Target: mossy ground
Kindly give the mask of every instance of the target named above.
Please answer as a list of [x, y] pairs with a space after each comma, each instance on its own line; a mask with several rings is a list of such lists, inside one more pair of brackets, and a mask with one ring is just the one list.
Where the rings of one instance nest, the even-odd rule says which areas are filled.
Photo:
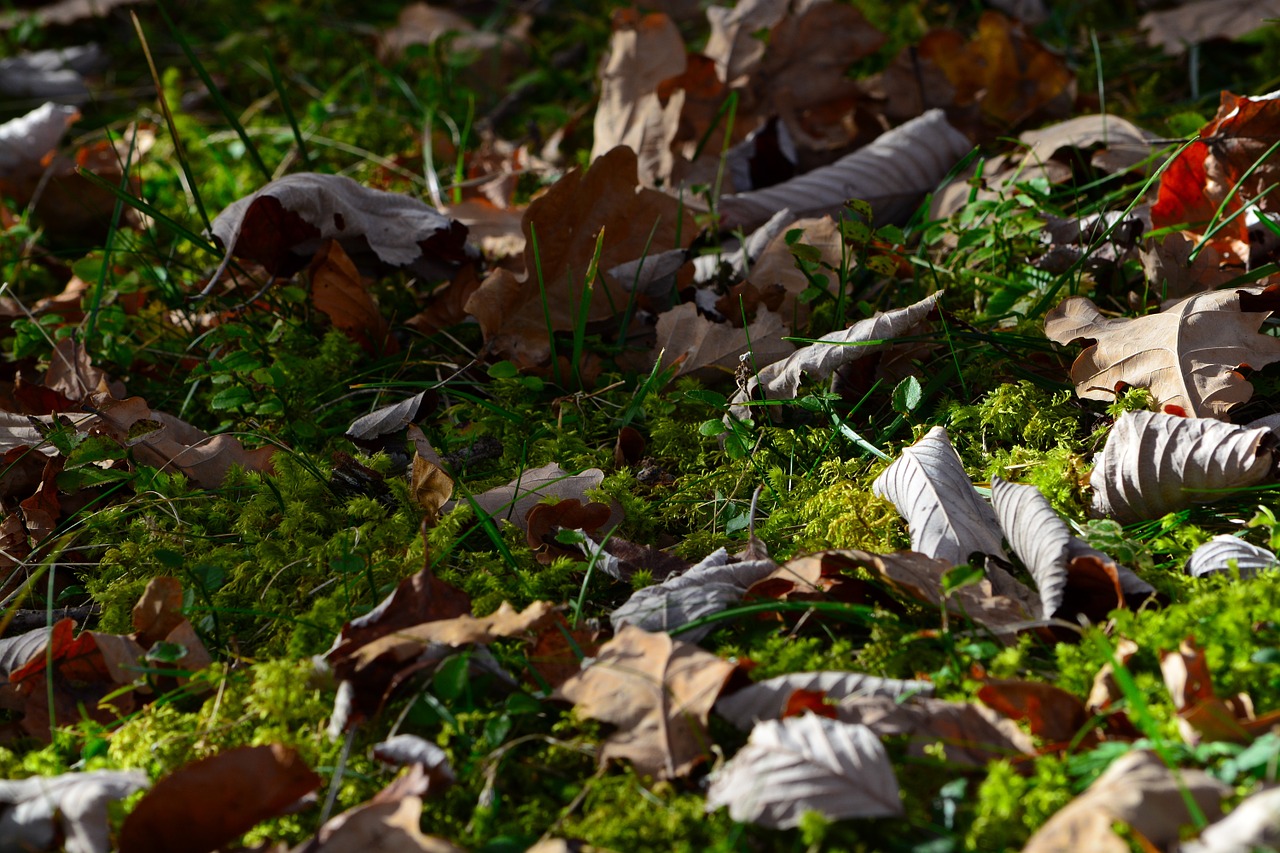
[[[18, 209], [0, 232], [0, 277], [27, 304], [62, 288], [56, 261], [92, 278], [90, 326], [54, 315], [12, 321], [2, 338], [9, 361], [33, 376], [49, 363], [52, 340], [76, 334], [103, 368], [152, 405], [204, 428], [280, 446], [272, 476], [235, 471], [218, 490], [200, 490], [180, 476], [139, 465], [113, 484], [79, 490], [88, 505], [64, 518], [52, 539], [76, 566], [57, 603], [99, 603], [99, 631], [128, 632], [131, 607], [150, 578], [171, 574], [183, 580], [186, 612], [218, 662], [186, 686], [111, 724], [65, 721], [50, 746], [21, 741], [0, 749], [0, 776], [10, 778], [80, 769], [143, 768], [155, 777], [230, 746], [278, 742], [294, 746], [336, 791], [338, 809], [362, 803], [391, 777], [368, 757], [368, 747], [392, 730], [421, 734], [446, 748], [460, 782], [425, 807], [424, 827], [478, 851], [520, 850], [547, 833], [619, 850], [1013, 850], [1115, 757], [1115, 744], [968, 771], [907, 757], [904, 743], [889, 743], [909, 811], [903, 821], [804, 821], [796, 831], [769, 832], [704, 812], [704, 778], [657, 784], [626, 767], [597, 768], [593, 752], [607, 731], [532, 690], [468, 682], [465, 651], [405, 690], [355, 737], [348, 757], [325, 731], [334, 691], [311, 666], [346, 621], [367, 612], [403, 578], [425, 566], [471, 595], [477, 615], [538, 600], [585, 603], [583, 618], [600, 620], [632, 590], [568, 557], [543, 566], [514, 527], [487, 529], [462, 505], [425, 532], [393, 454], [365, 455], [342, 435], [354, 417], [430, 386], [443, 400], [422, 426], [441, 454], [492, 438], [502, 454], [465, 471], [464, 486], [477, 493], [545, 463], [606, 471], [599, 493], [624, 507], [623, 538], [665, 545], [689, 560], [745, 545], [752, 495], [760, 490], [754, 530], [778, 560], [828, 547], [888, 552], [910, 544], [896, 510], [869, 487], [886, 463], [848, 439], [851, 429], [891, 457], [934, 424], [944, 425], [975, 483], [997, 476], [1038, 487], [1084, 539], [1142, 573], [1172, 604], [1116, 614], [1072, 645], [1026, 636], [1006, 648], [972, 624], [941, 631], [936, 611], [903, 602], [855, 623], [791, 615], [727, 620], [701, 643], [710, 652], [752, 662], [751, 678], [830, 668], [935, 681], [944, 697], [971, 700], [974, 672], [1049, 682], [1083, 697], [1120, 636], [1136, 641], [1130, 713], [1142, 712], [1143, 735], [1187, 766], [1204, 766], [1244, 790], [1280, 753], [1280, 739], [1194, 750], [1182, 745], [1156, 656], [1191, 636], [1204, 650], [1219, 693], [1250, 692], [1261, 711], [1273, 710], [1280, 672], [1280, 577], [1189, 579], [1180, 568], [1193, 548], [1218, 532], [1240, 532], [1274, 493], [1256, 492], [1131, 528], [1087, 517], [1088, 461], [1118, 411], [1150, 404], [1144, 391], [1129, 391], [1111, 407], [1078, 401], [1064, 382], [1068, 358], [1048, 345], [1029, 306], [1053, 294], [1091, 293], [1124, 307], [1141, 274], [1130, 265], [1106, 279], [1055, 280], [1030, 266], [1025, 255], [1045, 213], [1086, 213], [1107, 199], [1131, 200], [1140, 184], [1105, 183], [1056, 191], [1034, 186], [1003, 205], [1000, 223], [964, 215], [924, 230], [916, 292], [944, 283], [950, 323], [923, 364], [922, 400], [905, 411], [886, 382], [849, 401], [812, 385], [782, 415], [718, 436], [725, 386], [682, 378], [661, 388], [611, 362], [611, 347], [592, 341], [607, 366], [593, 391], [471, 363], [483, 342], [474, 324], [427, 337], [402, 327], [431, 286], [392, 276], [375, 289], [402, 345], [399, 354], [369, 353], [332, 328], [296, 282], [275, 286], [249, 305], [188, 300], [217, 259], [166, 223], [149, 231], [113, 230], [109, 265], [103, 243], [45, 233]], [[219, 0], [175, 9], [179, 31], [235, 104], [260, 159], [273, 166], [300, 156], [280, 105], [282, 94], [311, 133], [310, 169], [348, 173], [374, 186], [423, 194], [424, 125], [440, 159], [464, 153], [478, 140], [472, 121], [499, 98], [470, 69], [478, 57], [421, 47], [392, 67], [374, 59], [367, 34], [394, 21], [400, 2], [264, 4]], [[138, 10], [163, 66], [160, 83], [184, 146], [163, 131], [140, 172], [148, 202], [193, 235], [203, 229], [180, 158], [206, 211], [218, 211], [266, 180], [158, 16]], [[523, 104], [496, 129], [512, 138], [544, 139], [563, 127], [570, 161], [585, 160], [596, 65], [608, 40], [610, 3], [589, 3], [558, 18], [537, 15]], [[1061, 3], [1040, 35], [1072, 53], [1087, 98], [1096, 58], [1113, 106], [1171, 137], [1196, 131], [1214, 108], [1213, 98], [1166, 97], [1188, 87], [1185, 66], [1105, 37], [1092, 52], [1082, 34], [1134, 27], [1121, 6], [1070, 11]], [[113, 97], [88, 106], [82, 126], [91, 139], [155, 114], [143, 53], [123, 17], [79, 28], [114, 45]], [[1200, 62], [1200, 91], [1267, 92], [1280, 48], [1274, 28]], [[926, 1], [859, 4], [888, 34], [890, 47], [854, 70], [869, 73], [935, 23], [972, 27], [973, 8]], [[672, 476], [670, 485], [646, 485], [612, 453], [621, 420], [641, 430], [649, 459]], [[346, 494], [330, 480], [337, 451], [385, 475], [385, 493]], [[246, 839], [298, 841], [317, 828], [315, 810], [262, 825]], [[0, 34], [5, 49], [59, 46], [75, 32], [33, 29]], [[1280, 371], [1254, 374], [1258, 414], [1280, 405]], [[728, 757], [746, 738], [714, 719], [713, 737]], [[193, 340], [186, 314], [220, 311], [220, 323]], [[1246, 535], [1275, 547], [1276, 525], [1264, 513]], [[830, 302], [814, 305], [814, 335], [835, 319]], [[518, 670], [522, 649], [498, 643], [493, 653]], [[272, 85], [266, 57], [287, 71], [284, 93]], [[984, 251], [942, 251], [948, 233]], [[522, 198], [540, 189], [537, 177], [521, 177]]]

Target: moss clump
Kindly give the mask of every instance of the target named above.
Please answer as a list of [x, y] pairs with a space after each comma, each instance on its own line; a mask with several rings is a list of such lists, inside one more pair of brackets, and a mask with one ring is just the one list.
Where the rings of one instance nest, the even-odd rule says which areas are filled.
[[945, 408], [943, 413], [948, 430], [962, 458], [984, 457], [996, 446], [1024, 445], [1033, 449], [1046, 450], [1059, 446], [1074, 446], [1080, 435], [1082, 409], [1073, 402], [1070, 391], [1047, 392], [1027, 380], [1014, 383], [1004, 383], [989, 392], [976, 404], [953, 403]]
[[1053, 814], [1069, 802], [1075, 795], [1064, 760], [1045, 755], [1036, 761], [1033, 775], [1024, 776], [1007, 761], [994, 761], [988, 767], [987, 776], [979, 786], [972, 808], [972, 821], [964, 837], [964, 850], [980, 853], [1021, 849], [1034, 830], [1038, 828]]

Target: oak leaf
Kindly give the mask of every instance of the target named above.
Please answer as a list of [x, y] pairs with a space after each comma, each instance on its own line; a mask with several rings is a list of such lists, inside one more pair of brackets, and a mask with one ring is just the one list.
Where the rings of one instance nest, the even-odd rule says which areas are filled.
[[606, 739], [599, 752], [601, 764], [615, 758], [629, 760], [640, 773], [664, 780], [686, 775], [710, 754], [710, 740], [706, 731], [707, 715], [735, 666], [688, 643], [681, 642], [664, 633], [651, 633], [627, 624], [585, 664], [580, 672], [561, 686], [556, 695], [574, 703], [577, 713], [615, 725], [618, 729]]
[[1196, 417], [1225, 419], [1228, 410], [1248, 400], [1254, 388], [1238, 370], [1242, 367], [1259, 369], [1280, 359], [1280, 339], [1258, 333], [1257, 329], [1280, 304], [1280, 286], [1243, 288], [1192, 295], [1156, 314], [1132, 319], [1107, 319], [1087, 297], [1070, 297], [1058, 305], [1045, 319], [1045, 336], [1062, 345], [1084, 338], [1095, 342], [1083, 350], [1071, 367], [1071, 377], [1081, 398], [1112, 402], [1122, 386], [1146, 387], [1164, 411]]
[[759, 723], [752, 730], [749, 741], [729, 762], [713, 774], [707, 793], [708, 812], [727, 805], [732, 819], [777, 828], [797, 827], [805, 811], [818, 811], [829, 819], [887, 817], [903, 814], [899, 789], [887, 752], [874, 733], [865, 726], [841, 722], [813, 714]]

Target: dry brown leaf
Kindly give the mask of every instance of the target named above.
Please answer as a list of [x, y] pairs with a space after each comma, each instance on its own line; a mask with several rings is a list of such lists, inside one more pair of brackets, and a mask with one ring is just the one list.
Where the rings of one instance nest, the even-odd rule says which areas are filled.
[[[750, 409], [746, 402], [763, 396], [767, 400], [788, 400], [796, 397], [803, 376], [818, 380], [836, 376], [846, 365], [862, 358], [884, 352], [892, 346], [895, 339], [923, 333], [927, 328], [926, 319], [936, 310], [941, 294], [940, 290], [907, 307], [888, 311], [857, 322], [846, 329], [825, 335], [781, 361], [776, 361], [761, 368], [731, 400], [731, 413], [738, 418], [748, 418]], [[769, 407], [770, 413], [776, 415], [777, 407]]]
[[1153, 291], [1163, 299], [1177, 299], [1196, 292], [1215, 290], [1239, 276], [1239, 270], [1220, 266], [1218, 257], [1211, 251], [1202, 251], [1192, 260], [1191, 253], [1198, 241], [1188, 232], [1175, 231], [1167, 234], [1158, 242], [1149, 241], [1138, 249], [1145, 276], [1152, 286]]
[[1075, 157], [1083, 155], [1094, 168], [1106, 174], [1122, 172], [1152, 159], [1159, 147], [1156, 142], [1158, 136], [1118, 116], [1103, 114], [1077, 116], [1039, 129], [1026, 131], [1019, 135], [1019, 141], [1030, 146], [1023, 158], [1023, 166], [1046, 163], [1057, 158], [1064, 150]]
[[[1115, 668], [1109, 660], [1099, 670], [1094, 679], [1090, 693], [1085, 702], [1085, 708], [1091, 714], [1102, 714], [1125, 695], [1115, 676]], [[1140, 648], [1136, 643], [1128, 638], [1120, 637], [1117, 642], [1113, 654], [1115, 661], [1121, 666], [1126, 666]]]
[[372, 611], [345, 624], [326, 657], [332, 662], [347, 658], [359, 647], [400, 630], [431, 621], [451, 619], [471, 613], [471, 601], [464, 592], [437, 578], [426, 568], [401, 581], [393, 592], [381, 601]]
[[1139, 27], [1147, 32], [1147, 43], [1153, 47], [1160, 47], [1166, 54], [1177, 56], [1186, 52], [1188, 46], [1219, 39], [1235, 40], [1268, 24], [1270, 19], [1280, 17], [1280, 0], [1200, 0], [1181, 4], [1173, 8], [1148, 12], [1139, 20]]
[[420, 453], [415, 453], [410, 476], [410, 492], [415, 504], [424, 511], [424, 523], [431, 527], [435, 524], [440, 510], [452, 496], [454, 489], [454, 482], [437, 464], [427, 459]]
[[1242, 367], [1261, 368], [1280, 359], [1280, 340], [1256, 331], [1274, 309], [1280, 308], [1280, 287], [1250, 287], [1193, 295], [1156, 314], [1137, 318], [1106, 319], [1091, 301], [1083, 297], [1069, 297], [1045, 317], [1045, 335], [1062, 345], [1081, 339], [1094, 340], [1072, 364], [1071, 377], [1081, 398], [1112, 402], [1123, 386], [1147, 387], [1163, 411], [1195, 417], [1225, 419], [1229, 410], [1251, 398], [1253, 387], [1238, 370]]
[[307, 265], [325, 240], [337, 240], [359, 269], [371, 272], [389, 269], [407, 269], [425, 277], [449, 277], [454, 269], [474, 253], [466, 246], [467, 228], [409, 195], [366, 188], [346, 176], [297, 173], [272, 181], [254, 193], [238, 200], [222, 211], [212, 222], [212, 236], [234, 257], [257, 262], [274, 275], [291, 275]]
[[327, 316], [332, 323], [371, 355], [390, 355], [399, 351], [399, 344], [390, 333], [390, 325], [383, 316], [355, 265], [337, 240], [329, 239], [321, 245], [309, 267], [312, 302], [316, 309]]
[[1280, 567], [1280, 560], [1273, 552], [1228, 534], [1220, 534], [1196, 548], [1186, 563], [1186, 572], [1195, 577], [1205, 577], [1216, 573], [1236, 571], [1242, 579], [1250, 578], [1259, 572]]
[[599, 531], [612, 517], [610, 505], [593, 502], [584, 503], [576, 499], [566, 499], [554, 504], [536, 504], [526, 516], [526, 540], [539, 562], [547, 566], [559, 556], [577, 556], [581, 553], [577, 543], [566, 545], [556, 541], [555, 535], [562, 530], [579, 531], [590, 537], [600, 538]]
[[[671, 631], [710, 614], [718, 612], [739, 601], [753, 584], [777, 570], [779, 566], [770, 558], [738, 560], [721, 548], [681, 574], [671, 577], [659, 584], [638, 590], [622, 605], [611, 613], [610, 620], [616, 631], [625, 625], [634, 625], [650, 632]], [[695, 643], [715, 628], [713, 623], [680, 633], [683, 641]]]
[[871, 486], [874, 493], [891, 501], [906, 521], [911, 535], [912, 550], [952, 565], [968, 563], [972, 553], [1004, 557], [999, 523], [992, 508], [974, 489], [944, 428], [935, 426], [923, 438], [903, 450], [898, 459], [878, 476]]
[[1259, 717], [1255, 715], [1252, 698], [1244, 693], [1225, 698], [1219, 697], [1215, 691], [1204, 651], [1195, 645], [1194, 637], [1186, 637], [1176, 651], [1161, 651], [1160, 656], [1161, 671], [1178, 715], [1179, 730], [1185, 741], [1192, 746], [1208, 741], [1226, 741], [1246, 743], [1258, 735], [1271, 730], [1280, 720], [1280, 712], [1272, 712]]
[[[820, 257], [819, 263], [827, 269], [824, 273], [834, 282], [843, 264], [853, 265], [836, 221], [828, 217], [800, 219], [790, 223], [771, 239], [751, 264], [745, 281], [761, 289], [779, 286], [783, 289], [783, 299], [779, 306], [771, 309], [779, 314], [789, 330], [798, 332], [804, 328], [809, 316], [809, 304], [796, 299], [809, 287], [809, 280], [798, 266], [796, 257], [786, 235], [798, 228], [802, 233], [797, 242], [817, 249]], [[757, 361], [758, 367], [777, 359]], [[738, 312], [736, 300], [731, 307], [734, 314]], [[753, 333], [751, 342], [756, 343], [758, 337]]]
[[185, 475], [200, 488], [218, 488], [234, 464], [250, 471], [269, 473], [276, 448], [270, 445], [247, 451], [236, 437], [229, 435], [210, 436], [186, 422], [165, 413], [152, 410], [141, 397], [130, 397], [123, 400], [96, 401], [97, 418], [91, 430], [108, 435], [130, 448], [133, 458], [138, 462], [163, 470], [173, 470]]
[[638, 772], [661, 780], [686, 775], [710, 754], [711, 741], [706, 732], [707, 715], [735, 666], [692, 645], [675, 640], [665, 633], [651, 633], [626, 624], [579, 673], [561, 686], [556, 695], [575, 703], [575, 712], [617, 726], [598, 751], [601, 763], [614, 759], [630, 760]]
[[321, 780], [293, 749], [279, 744], [236, 748], [186, 765], [161, 778], [139, 802], [125, 820], [120, 835], [120, 853], [171, 853], [174, 849], [197, 853], [216, 850], [262, 821], [282, 814], [302, 797], [320, 787]]
[[6, 851], [25, 851], [64, 850], [68, 853], [108, 853], [112, 849], [108, 813], [109, 805], [149, 786], [147, 772], [138, 770], [122, 771], [99, 770], [94, 772], [70, 773], [52, 777], [35, 776], [18, 780], [0, 780], [0, 828], [4, 829], [3, 844]]
[[1086, 850], [1096, 853], [1128, 853], [1130, 846], [1111, 826], [1118, 821], [1128, 824], [1136, 834], [1155, 849], [1164, 850], [1178, 840], [1181, 828], [1193, 822], [1185, 797], [1190, 797], [1202, 813], [1212, 820], [1221, 813], [1221, 801], [1232, 789], [1200, 770], [1171, 771], [1153, 751], [1135, 750], [1120, 757], [1083, 793], [1054, 815], [1030, 838], [1022, 853], [1079, 853]]
[[818, 168], [771, 187], [722, 197], [719, 204], [723, 227], [750, 230], [762, 224], [785, 207], [800, 216], [837, 215], [851, 198], [871, 203], [875, 225], [906, 221], [926, 194], [934, 189], [971, 147], [970, 142], [949, 124], [941, 110], [933, 110], [880, 136], [872, 142], [828, 166]]
[[741, 364], [741, 356], [749, 353], [755, 364], [767, 365], [786, 357], [794, 351], [794, 345], [782, 339], [786, 331], [781, 316], [768, 310], [760, 311], [744, 332], [743, 328], [732, 323], [714, 321], [701, 314], [693, 302], [685, 302], [658, 316], [655, 350], [660, 354], [660, 369], [676, 367], [675, 376], [690, 375], [706, 382], [714, 382], [731, 376]]
[[912, 696], [931, 697], [935, 686], [930, 682], [922, 681], [889, 679], [852, 672], [832, 671], [819, 671], [787, 674], [749, 685], [719, 699], [715, 705], [715, 711], [742, 730], [750, 730], [757, 722], [781, 718], [791, 696], [798, 691], [814, 692], [837, 702], [853, 697], [887, 697], [897, 702]]
[[506, 521], [519, 527], [527, 532], [527, 517], [533, 506], [550, 497], [560, 499], [583, 499], [588, 491], [599, 487], [604, 479], [603, 470], [596, 468], [587, 469], [577, 474], [571, 474], [563, 469], [555, 462], [538, 468], [524, 471], [520, 476], [506, 485], [491, 489], [472, 498], [477, 506], [496, 520]]
[[886, 817], [901, 815], [903, 811], [898, 785], [887, 753], [877, 737], [865, 726], [841, 722], [813, 714], [756, 724], [747, 743], [730, 761], [712, 775], [707, 794], [707, 811], [728, 805], [732, 820], [785, 829], [798, 825], [805, 811], [818, 811], [828, 819]]
[[931, 754], [931, 750], [940, 748], [944, 759], [950, 764], [971, 767], [985, 767], [991, 760], [1018, 758], [1036, 754], [1030, 737], [1014, 723], [988, 708], [970, 703], [949, 702], [927, 697], [914, 697], [899, 701], [887, 696], [852, 696], [841, 700], [836, 709], [836, 718], [843, 722], [863, 724], [880, 737], [908, 736], [909, 755], [922, 760]]
[[585, 278], [595, 252], [598, 234], [605, 230], [598, 268], [606, 271], [649, 252], [653, 255], [676, 247], [676, 234], [686, 245], [698, 230], [689, 222], [680, 223], [682, 212], [678, 199], [650, 189], [637, 188], [637, 159], [633, 150], [621, 145], [597, 159], [586, 172], [575, 168], [530, 204], [524, 215], [523, 231], [527, 239], [536, 231], [538, 247], [536, 259], [532, 244], [526, 245], [524, 278], [502, 269], [491, 273], [468, 299], [464, 308], [478, 320], [489, 351], [525, 366], [549, 363], [548, 321], [555, 331], [573, 330], [584, 312], [586, 323], [615, 320], [616, 307], [628, 301], [622, 285], [605, 275], [586, 292], [587, 309], [582, 311]]
[[1206, 503], [1226, 497], [1229, 490], [1254, 486], [1273, 479], [1277, 439], [1270, 429], [1237, 426], [1207, 419], [1189, 419], [1161, 413], [1140, 411], [1124, 413], [1115, 423], [1100, 454], [1096, 458], [1090, 482], [1094, 492], [1091, 511], [1098, 517], [1111, 517], [1122, 523], [1153, 519], [1197, 503]]
[[1072, 694], [1056, 686], [1040, 682], [992, 679], [985, 682], [977, 697], [993, 709], [1013, 720], [1026, 721], [1032, 734], [1045, 739], [1052, 744], [1070, 744], [1088, 723], [1090, 716], [1082, 702]]

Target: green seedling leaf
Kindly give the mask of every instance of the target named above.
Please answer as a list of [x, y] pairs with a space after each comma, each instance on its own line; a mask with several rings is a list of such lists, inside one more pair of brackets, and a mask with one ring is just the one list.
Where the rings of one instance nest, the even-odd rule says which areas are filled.
[[216, 411], [220, 411], [239, 408], [253, 402], [253, 395], [251, 390], [242, 386], [232, 386], [218, 391], [209, 401], [209, 407]]
[[941, 582], [942, 591], [945, 596], [949, 596], [956, 591], [962, 588], [974, 585], [982, 581], [985, 576], [983, 568], [967, 564], [961, 564], [949, 569], [942, 575]]
[[700, 424], [699, 429], [699, 433], [704, 436], [711, 437], [715, 437], [724, 434], [727, 429], [722, 421], [718, 419], [711, 419]]
[[504, 360], [495, 363], [489, 366], [486, 372], [489, 377], [495, 379], [514, 379], [519, 375], [519, 371], [515, 364], [509, 361]]
[[895, 388], [892, 395], [892, 404], [895, 411], [904, 416], [908, 415], [919, 406], [923, 398], [923, 391], [919, 380], [914, 376], [909, 376], [900, 382]]

